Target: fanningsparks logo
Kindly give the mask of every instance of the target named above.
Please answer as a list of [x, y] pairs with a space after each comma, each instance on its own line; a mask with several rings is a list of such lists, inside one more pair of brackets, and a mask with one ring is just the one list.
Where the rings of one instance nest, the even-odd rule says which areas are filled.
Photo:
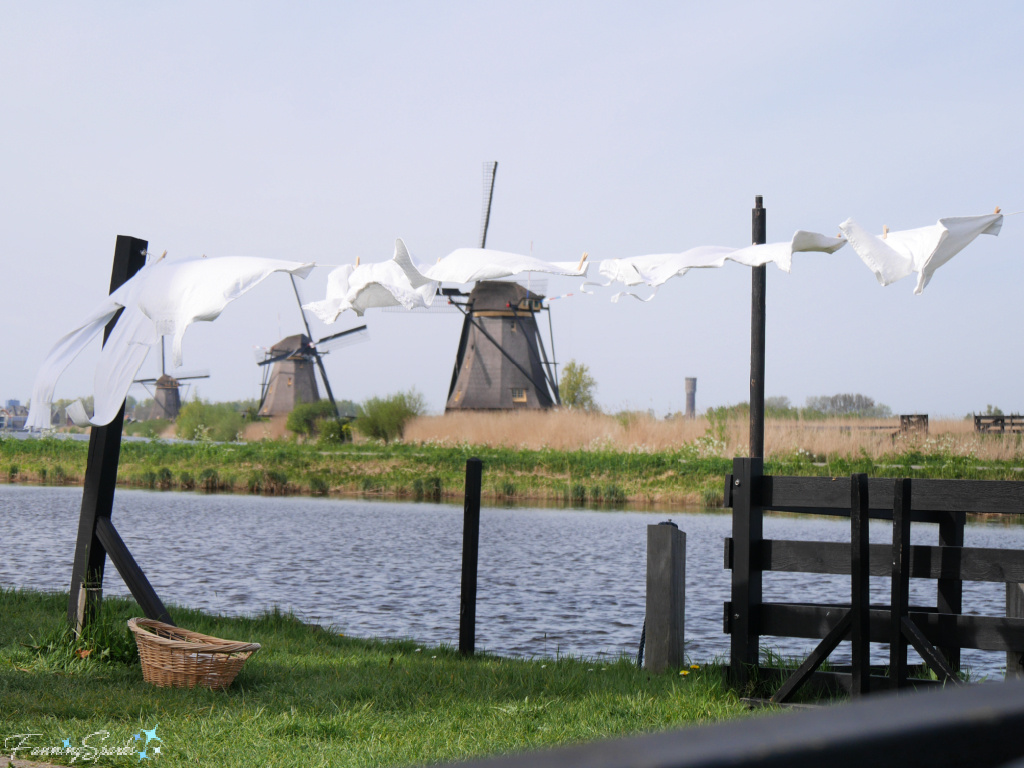
[[85, 736], [77, 743], [68, 738], [63, 738], [61, 745], [45, 745], [40, 743], [42, 734], [32, 733], [16, 734], [6, 737], [4, 741], [4, 752], [9, 754], [11, 760], [21, 757], [41, 758], [58, 757], [73, 764], [77, 762], [93, 762], [104, 756], [123, 756], [136, 755], [139, 762], [160, 757], [164, 741], [157, 734], [158, 724], [151, 729], [143, 729], [127, 738], [122, 744], [110, 743], [110, 733], [104, 729]]

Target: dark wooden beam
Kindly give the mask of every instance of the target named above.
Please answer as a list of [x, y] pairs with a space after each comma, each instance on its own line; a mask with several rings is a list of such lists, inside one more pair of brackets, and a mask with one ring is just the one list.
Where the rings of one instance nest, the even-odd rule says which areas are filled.
[[466, 469], [461, 586], [459, 637], [459, 648], [462, 655], [472, 656], [475, 652], [475, 638], [479, 540], [482, 474], [482, 461], [478, 458], [467, 459]]
[[101, 517], [97, 519], [96, 530], [97, 537], [135, 599], [139, 604], [147, 618], [174, 625], [174, 623], [169, 613], [118, 533], [109, 517]]
[[[123, 406], [110, 424], [91, 428], [81, 509], [72, 570], [68, 611], [68, 622], [77, 634], [92, 618], [102, 597], [102, 586], [106, 554], [96, 535], [96, 520], [111, 516], [116, 485], [124, 410]], [[137, 238], [118, 235], [116, 242], [110, 284], [110, 293], [114, 292], [145, 265], [148, 242]], [[104, 334], [104, 344], [119, 318], [119, 314], [107, 324]]]
[[[751, 318], [750, 406], [750, 458], [764, 459], [764, 402], [765, 378], [766, 299], [766, 265], [752, 267]], [[766, 211], [763, 207], [763, 198], [758, 194], [755, 198], [755, 206], [752, 210], [752, 244], [766, 244]]]
[[759, 661], [759, 636], [758, 611], [762, 598], [762, 573], [756, 558], [763, 535], [762, 509], [752, 504], [762, 473], [763, 461], [757, 458], [735, 458], [733, 470], [733, 495], [732, 534], [735, 549], [734, 566], [732, 570], [730, 633], [730, 678], [736, 685], [743, 685], [749, 680]]
[[866, 474], [853, 474], [850, 480], [851, 540], [850, 550], [851, 570], [851, 605], [852, 620], [851, 631], [853, 668], [853, 697], [868, 694], [870, 683], [870, 587], [868, 562], [869, 554], [868, 478]]
[[911, 483], [907, 479], [896, 482], [893, 504], [894, 520], [893, 524], [891, 554], [892, 565], [891, 572], [890, 661], [890, 677], [893, 687], [898, 688], [904, 685], [907, 678], [907, 639], [902, 627], [902, 622], [909, 610], [910, 552], [911, 524], [910, 516], [911, 496]]

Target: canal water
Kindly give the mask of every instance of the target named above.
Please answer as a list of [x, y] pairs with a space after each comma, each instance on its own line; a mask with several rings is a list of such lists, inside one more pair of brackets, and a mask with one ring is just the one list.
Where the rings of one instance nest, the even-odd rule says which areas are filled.
[[[118, 489], [112, 520], [163, 601], [229, 614], [254, 614], [276, 606], [349, 635], [412, 639], [425, 644], [458, 644], [462, 506], [382, 501], [215, 495]], [[484, 508], [481, 517], [477, 648], [508, 656], [553, 658], [563, 654], [600, 659], [636, 654], [644, 619], [646, 526], [670, 518], [687, 534], [685, 611], [687, 652], [692, 661], [703, 662], [728, 655], [728, 637], [722, 633], [723, 602], [729, 599], [729, 573], [723, 568], [723, 538], [730, 534], [730, 515], [720, 512], [662, 513], [521, 508]], [[0, 586], [67, 591], [82, 488], [0, 485]], [[764, 576], [765, 600], [822, 602], [850, 600], [849, 577], [770, 573]], [[765, 515], [766, 538], [849, 541], [849, 521], [839, 518]], [[966, 546], [1024, 548], [1024, 527], [972, 521], [965, 532]], [[972, 614], [1004, 615], [1004, 585], [965, 583], [965, 605]], [[964, 651], [975, 677], [1003, 675], [1005, 654]], [[812, 641], [766, 637], [762, 643], [787, 655], [807, 654]], [[934, 582], [913, 579], [911, 603], [934, 604]], [[129, 594], [115, 569], [108, 564], [104, 586], [106, 594]], [[937, 543], [937, 525], [914, 525], [914, 543]], [[891, 542], [891, 524], [872, 521], [871, 541]], [[873, 601], [888, 603], [889, 579], [872, 579]], [[874, 645], [873, 661], [884, 664], [888, 648]]]

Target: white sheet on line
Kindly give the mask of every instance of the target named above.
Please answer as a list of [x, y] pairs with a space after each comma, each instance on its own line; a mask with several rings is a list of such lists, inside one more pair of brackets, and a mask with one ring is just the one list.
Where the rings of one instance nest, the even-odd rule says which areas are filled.
[[919, 274], [914, 293], [919, 295], [930, 281], [935, 271], [956, 255], [981, 234], [999, 235], [1004, 217], [997, 213], [978, 216], [940, 218], [936, 224], [915, 229], [889, 232], [885, 237], [873, 236], [851, 218], [841, 224], [840, 228], [857, 254], [873, 272], [881, 285], [886, 286], [914, 273]]
[[182, 359], [181, 345], [185, 331], [193, 322], [215, 320], [229, 303], [248, 291], [274, 272], [287, 272], [305, 278], [314, 264], [252, 257], [221, 257], [168, 261], [163, 259], [151, 262], [96, 307], [77, 327], [61, 338], [46, 357], [36, 377], [26, 426], [30, 428], [49, 428], [54, 389], [61, 374], [120, 308], [124, 310], [101, 353], [94, 376], [94, 416], [89, 418], [80, 402], [67, 409], [75, 422], [83, 426], [108, 424], [117, 414], [137, 373], [149, 351], [163, 335], [171, 335], [174, 366], [180, 366]]
[[[646, 285], [656, 289], [672, 278], [684, 275], [690, 270], [696, 268], [718, 268], [731, 261], [753, 267], [773, 263], [785, 272], [789, 272], [792, 265], [792, 255], [796, 252], [818, 252], [833, 253], [844, 246], [847, 240], [806, 231], [798, 230], [789, 242], [774, 243], [735, 248], [716, 246], [700, 246], [680, 253], [670, 254], [656, 254], [619, 259], [602, 260], [599, 265], [599, 274], [606, 279], [605, 286], [618, 282], [627, 286]], [[653, 296], [643, 299], [630, 292], [620, 292], [612, 297], [613, 302], [626, 295], [648, 302]]]

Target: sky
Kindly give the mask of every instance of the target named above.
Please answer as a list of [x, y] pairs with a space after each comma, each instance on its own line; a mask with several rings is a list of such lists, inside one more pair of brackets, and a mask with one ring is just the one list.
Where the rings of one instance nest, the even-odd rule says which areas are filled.
[[[388, 260], [398, 237], [424, 263], [478, 242], [484, 161], [499, 161], [487, 246], [555, 261], [677, 252], [700, 245], [747, 246], [754, 195], [764, 195], [769, 242], [788, 240], [797, 228], [834, 235], [849, 216], [874, 232], [930, 225], [940, 217], [1024, 210], [1020, 138], [1024, 133], [1024, 6], [1015, 3], [891, 2], [417, 2], [342, 3], [178, 2], [4, 3], [0, 35], [0, 265], [2, 269], [0, 399], [28, 400], [36, 371], [50, 347], [107, 294], [116, 235], [138, 236], [169, 258], [242, 254], [336, 264]], [[1023, 216], [1007, 216], [999, 237], [983, 236], [938, 272], [922, 295], [913, 296], [913, 277], [883, 289], [849, 246], [833, 255], [797, 254], [790, 275], [768, 266], [766, 394], [802, 404], [808, 396], [861, 392], [899, 412], [958, 417], [994, 404], [1006, 412], [1024, 413], [1020, 343]], [[729, 264], [671, 280], [650, 303], [610, 301], [612, 288], [582, 296], [578, 279], [551, 278], [548, 294], [575, 293], [552, 304], [555, 357], [588, 365], [603, 409], [683, 410], [685, 377], [697, 377], [697, 410], [749, 399], [750, 269]], [[462, 323], [459, 314], [411, 315], [371, 309], [362, 320], [347, 312], [331, 327], [312, 321], [315, 338], [366, 322], [371, 339], [324, 358], [336, 397], [356, 400], [416, 388], [434, 413], [443, 410]], [[185, 335], [183, 371], [209, 370], [191, 393], [213, 401], [259, 397], [260, 374], [253, 351], [303, 329], [288, 277], [275, 274], [210, 323], [197, 323]], [[56, 398], [90, 395], [99, 341], [61, 377]], [[304, 300], [323, 298], [326, 266], [299, 284]], [[159, 357], [151, 354], [141, 373], [159, 374]]]

